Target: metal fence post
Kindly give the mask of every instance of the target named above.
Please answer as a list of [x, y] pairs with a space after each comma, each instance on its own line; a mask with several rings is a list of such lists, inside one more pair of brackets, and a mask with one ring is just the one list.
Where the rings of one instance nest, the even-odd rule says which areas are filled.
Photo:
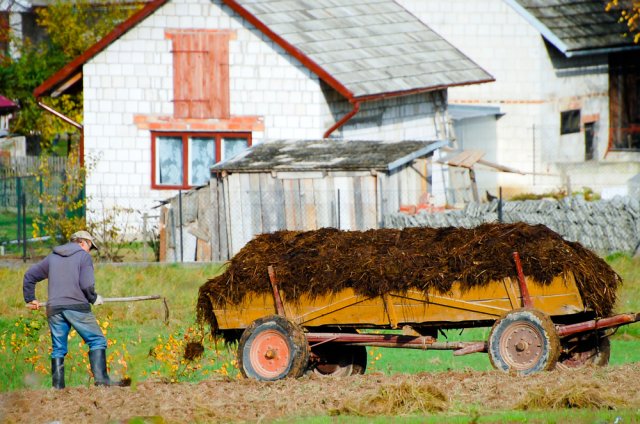
[[340, 189], [338, 189], [337, 192], [337, 228], [340, 229], [341, 229], [341, 208]]
[[174, 262], [177, 262], [177, 249], [176, 238], [175, 211], [173, 207], [172, 208], [168, 210], [169, 220], [170, 224], [169, 228], [171, 229], [169, 234], [171, 239], [171, 243], [173, 246], [173, 256]]
[[498, 222], [502, 223], [503, 221], [503, 202], [502, 191], [502, 187], [499, 187], [499, 192], [498, 211]]
[[179, 216], [180, 238], [180, 258], [181, 262], [184, 262], [183, 257], [183, 220], [182, 199], [182, 190], [179, 190]]
[[147, 228], [148, 214], [145, 212], [143, 215], [143, 244], [142, 248], [143, 258], [143, 262], [146, 262], [146, 249], [148, 237]]
[[23, 238], [22, 240], [23, 244], [22, 248], [23, 252], [23, 262], [26, 262], [27, 256], [27, 247], [26, 242], [27, 244], [26, 229], [26, 195], [23, 191], [21, 198], [22, 208], [22, 234]]
[[42, 198], [44, 189], [43, 180], [41, 176], [39, 179], [38, 177], [39, 185], [39, 196], [38, 200], [39, 206], [39, 215], [42, 219], [44, 213], [43, 209], [43, 205]]
[[21, 233], [21, 219], [22, 215], [21, 206], [22, 184], [21, 177], [16, 177], [16, 206], [17, 210], [16, 225], [16, 239], [18, 243], [22, 240]]

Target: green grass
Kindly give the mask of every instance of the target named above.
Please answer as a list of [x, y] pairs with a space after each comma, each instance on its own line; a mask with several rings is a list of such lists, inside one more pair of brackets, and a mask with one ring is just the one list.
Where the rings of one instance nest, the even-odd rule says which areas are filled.
[[[387, 374], [396, 373], [436, 372], [454, 370], [468, 369], [481, 371], [492, 369], [487, 355], [482, 353], [459, 356], [455, 356], [449, 351], [427, 351], [408, 349], [378, 348], [368, 348], [370, 359], [380, 355], [380, 359], [369, 365], [369, 371], [379, 371]], [[632, 258], [627, 255], [613, 255], [607, 259], [609, 263], [623, 278], [623, 284], [620, 290], [615, 313], [640, 312], [640, 258]], [[615, 365], [636, 362], [640, 362], [640, 323], [620, 327], [611, 340], [611, 353], [610, 364]], [[466, 329], [462, 333], [458, 330], [450, 330], [445, 332], [449, 341], [474, 341], [487, 340], [489, 328]]]
[[[369, 372], [378, 371], [388, 374], [401, 373], [436, 372], [467, 369], [480, 371], [492, 369], [487, 354], [479, 353], [454, 357], [452, 351], [386, 348], [368, 347], [369, 361], [368, 368]], [[448, 341], [482, 341], [488, 338], [489, 328], [478, 328], [464, 330], [461, 335], [460, 330], [449, 330], [444, 332]], [[438, 339], [443, 341], [441, 334]], [[380, 357], [375, 362], [371, 360]]]
[[[18, 223], [18, 217], [16, 212], [11, 212], [6, 210], [4, 211], [0, 211], [0, 244], [7, 241], [15, 240], [17, 239]], [[32, 226], [33, 218], [29, 212], [26, 217], [26, 228], [28, 236], [32, 230]]]
[[[455, 357], [451, 351], [428, 351], [409, 349], [377, 348], [368, 348], [370, 361], [368, 367], [369, 372], [378, 371], [386, 374], [401, 373], [438, 372], [466, 369], [480, 371], [492, 370], [487, 353], [478, 353]], [[611, 339], [611, 352], [610, 365], [617, 365], [636, 362], [640, 362], [640, 338], [629, 339], [616, 333]], [[475, 329], [464, 337], [459, 337], [458, 333], [446, 332], [452, 340], [470, 341], [475, 340], [486, 340], [487, 337], [483, 338], [474, 336], [475, 335], [489, 334], [487, 329]], [[380, 359], [372, 363], [371, 359], [380, 354]]]
[[[238, 375], [232, 364], [235, 352], [204, 338], [205, 354], [198, 366], [181, 362], [184, 345], [187, 341], [198, 339], [198, 330], [195, 326], [195, 306], [199, 287], [208, 279], [220, 272], [220, 265], [212, 264], [131, 266], [96, 263], [96, 290], [105, 297], [120, 297], [157, 294], [166, 298], [170, 311], [169, 322], [164, 322], [164, 308], [162, 302], [157, 300], [131, 303], [110, 303], [94, 308], [94, 312], [106, 330], [111, 345], [107, 352], [114, 355], [110, 361], [114, 375], [128, 375], [136, 382], [151, 379], [182, 381], [199, 381], [226, 373]], [[49, 365], [50, 340], [44, 313], [27, 311], [22, 300], [21, 283], [26, 266], [0, 268], [0, 295], [3, 299], [0, 306], [0, 392], [27, 387], [50, 388]], [[491, 366], [486, 354], [455, 356], [449, 351], [428, 351], [404, 349], [368, 348], [369, 358], [368, 372], [399, 373], [436, 372], [451, 370], [490, 370]], [[617, 312], [640, 311], [640, 258], [618, 256], [609, 258], [611, 264], [626, 281], [620, 292]], [[612, 338], [612, 365], [640, 361], [640, 324], [622, 327]], [[89, 384], [86, 369], [86, 348], [76, 335], [70, 342], [70, 352], [67, 358], [67, 382], [69, 386]], [[449, 341], [487, 340], [488, 328], [450, 331], [445, 332]], [[46, 299], [46, 281], [37, 286], [38, 299]]]
[[[126, 303], [109, 303], [93, 308], [95, 315], [103, 326], [107, 323], [106, 334], [111, 344], [107, 352], [116, 355], [110, 362], [114, 375], [129, 375], [135, 382], [151, 378], [179, 381], [196, 381], [208, 378], [222, 367], [228, 368], [233, 376], [234, 371], [230, 366], [234, 353], [221, 346], [216, 347], [207, 339], [203, 340], [206, 348], [201, 369], [193, 370], [181, 362], [186, 335], [191, 341], [196, 337], [195, 310], [199, 286], [220, 271], [220, 265], [154, 265], [142, 267], [107, 265], [96, 264], [96, 290], [104, 297], [122, 297], [158, 294], [166, 298], [169, 308], [169, 320], [165, 323], [165, 310], [161, 300]], [[26, 267], [11, 268], [0, 268], [0, 280], [5, 283], [0, 289], [4, 299], [0, 306], [0, 360], [4, 364], [0, 369], [0, 392], [25, 387], [50, 387], [48, 374], [50, 341], [44, 312], [28, 311], [24, 306], [21, 290], [21, 283]], [[69, 341], [70, 350], [65, 363], [67, 386], [88, 384], [86, 368], [86, 346], [82, 346], [79, 336], [75, 335]], [[37, 298], [46, 300], [46, 281], [37, 285]], [[160, 357], [149, 354], [155, 349], [160, 349]], [[29, 363], [30, 358], [34, 360], [35, 364]]]
[[506, 411], [487, 413], [483, 413], [477, 410], [464, 410], [428, 416], [387, 417], [389, 416], [365, 417], [347, 416], [339, 417], [310, 417], [278, 420], [274, 423], [283, 424], [293, 423], [300, 424], [384, 424], [388, 423], [403, 424], [422, 423], [426, 424], [435, 423], [460, 424], [477, 423], [538, 423], [542, 424], [589, 423], [635, 423], [640, 422], [640, 411], [628, 409], [614, 410], [584, 410], [569, 409], [565, 410], [523, 411]]

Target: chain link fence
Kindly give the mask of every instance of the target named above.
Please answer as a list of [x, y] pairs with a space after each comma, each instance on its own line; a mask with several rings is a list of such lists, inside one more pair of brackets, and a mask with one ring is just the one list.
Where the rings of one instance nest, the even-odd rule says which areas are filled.
[[257, 234], [268, 233], [282, 230], [303, 231], [329, 227], [345, 230], [366, 230], [386, 227], [387, 214], [401, 210], [443, 210], [429, 204], [429, 195], [419, 190], [377, 190], [354, 185], [330, 189], [312, 187], [277, 190], [229, 190], [225, 188], [218, 194], [209, 186], [183, 193], [171, 199], [160, 218], [164, 233], [163, 259], [170, 262], [213, 261], [226, 260], [236, 253]]
[[427, 194], [394, 191], [354, 190], [305, 191], [285, 190], [278, 193], [256, 190], [245, 190], [232, 193], [228, 191], [221, 202], [209, 186], [202, 189], [183, 193], [170, 201], [161, 214], [160, 223], [164, 229], [163, 260], [170, 262], [215, 261], [226, 260], [234, 255], [257, 234], [286, 230], [312, 230], [325, 227], [363, 231], [376, 228], [435, 227], [474, 227], [487, 222], [521, 222], [545, 225], [569, 241], [575, 241], [600, 254], [608, 254], [617, 252], [636, 253], [640, 245], [640, 200], [632, 197], [619, 197], [609, 200], [587, 201], [580, 197], [568, 197], [562, 200], [493, 201], [488, 203], [469, 203], [464, 209], [452, 210], [432, 205]]
[[[37, 176], [42, 159], [38, 157], [22, 157], [20, 158], [3, 158], [0, 162], [0, 257], [6, 252], [21, 253], [25, 259], [28, 242], [46, 240], [48, 236], [41, 234], [34, 234], [33, 227], [34, 221], [38, 219], [46, 219], [47, 215], [53, 213], [41, 200], [45, 197], [55, 197], [59, 195], [65, 175], [66, 158], [58, 157], [47, 157], [47, 165], [50, 175], [49, 179], [46, 184]], [[84, 210], [80, 210], [73, 213], [84, 216]]]

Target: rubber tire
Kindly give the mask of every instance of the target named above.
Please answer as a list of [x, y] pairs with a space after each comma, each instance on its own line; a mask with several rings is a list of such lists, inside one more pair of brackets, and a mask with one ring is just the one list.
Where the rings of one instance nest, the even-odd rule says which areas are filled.
[[609, 363], [611, 347], [609, 338], [596, 333], [591, 333], [581, 337], [573, 338], [567, 340], [563, 340], [563, 349], [569, 349], [577, 355], [573, 356], [561, 352], [556, 368], [560, 370], [577, 369], [589, 366], [605, 366]]
[[[489, 335], [488, 347], [490, 362], [496, 369], [507, 372], [514, 371], [522, 375], [527, 375], [541, 371], [550, 370], [555, 368], [561, 351], [560, 346], [560, 341], [552, 321], [547, 315], [539, 311], [531, 309], [519, 309], [508, 313], [503, 317], [495, 322]], [[514, 330], [526, 330], [540, 341], [540, 353], [530, 365], [519, 365], [512, 356], [503, 351], [516, 348], [516, 344], [508, 345], [513, 341], [508, 338], [515, 335]]]
[[[245, 329], [239, 341], [237, 355], [239, 369], [245, 377], [263, 381], [274, 381], [286, 378], [297, 378], [302, 376], [308, 365], [309, 359], [309, 346], [303, 330], [300, 326], [280, 316], [272, 315], [258, 319]], [[280, 354], [286, 360], [283, 364], [271, 370], [266, 369], [256, 362], [256, 358], [260, 358], [264, 353], [255, 350], [261, 347], [265, 337], [273, 337], [278, 344], [279, 349], [276, 349], [276, 354]], [[280, 348], [284, 348], [284, 352], [280, 352]]]
[[319, 357], [326, 363], [319, 366], [317, 364], [310, 369], [314, 375], [321, 376], [343, 377], [352, 375], [365, 374], [368, 358], [365, 346], [348, 346], [341, 343], [324, 343], [310, 350]]

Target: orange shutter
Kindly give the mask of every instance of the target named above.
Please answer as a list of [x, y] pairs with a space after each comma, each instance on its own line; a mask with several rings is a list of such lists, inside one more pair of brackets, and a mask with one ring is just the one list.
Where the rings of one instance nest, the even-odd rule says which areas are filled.
[[202, 30], [178, 30], [166, 33], [173, 43], [174, 95], [174, 117], [179, 118], [193, 118], [200, 119], [213, 118], [226, 119], [230, 117], [229, 94], [229, 47], [230, 31]]
[[0, 61], [4, 60], [4, 56], [7, 56], [8, 60], [8, 52], [10, 36], [9, 15], [7, 12], [0, 12]]

